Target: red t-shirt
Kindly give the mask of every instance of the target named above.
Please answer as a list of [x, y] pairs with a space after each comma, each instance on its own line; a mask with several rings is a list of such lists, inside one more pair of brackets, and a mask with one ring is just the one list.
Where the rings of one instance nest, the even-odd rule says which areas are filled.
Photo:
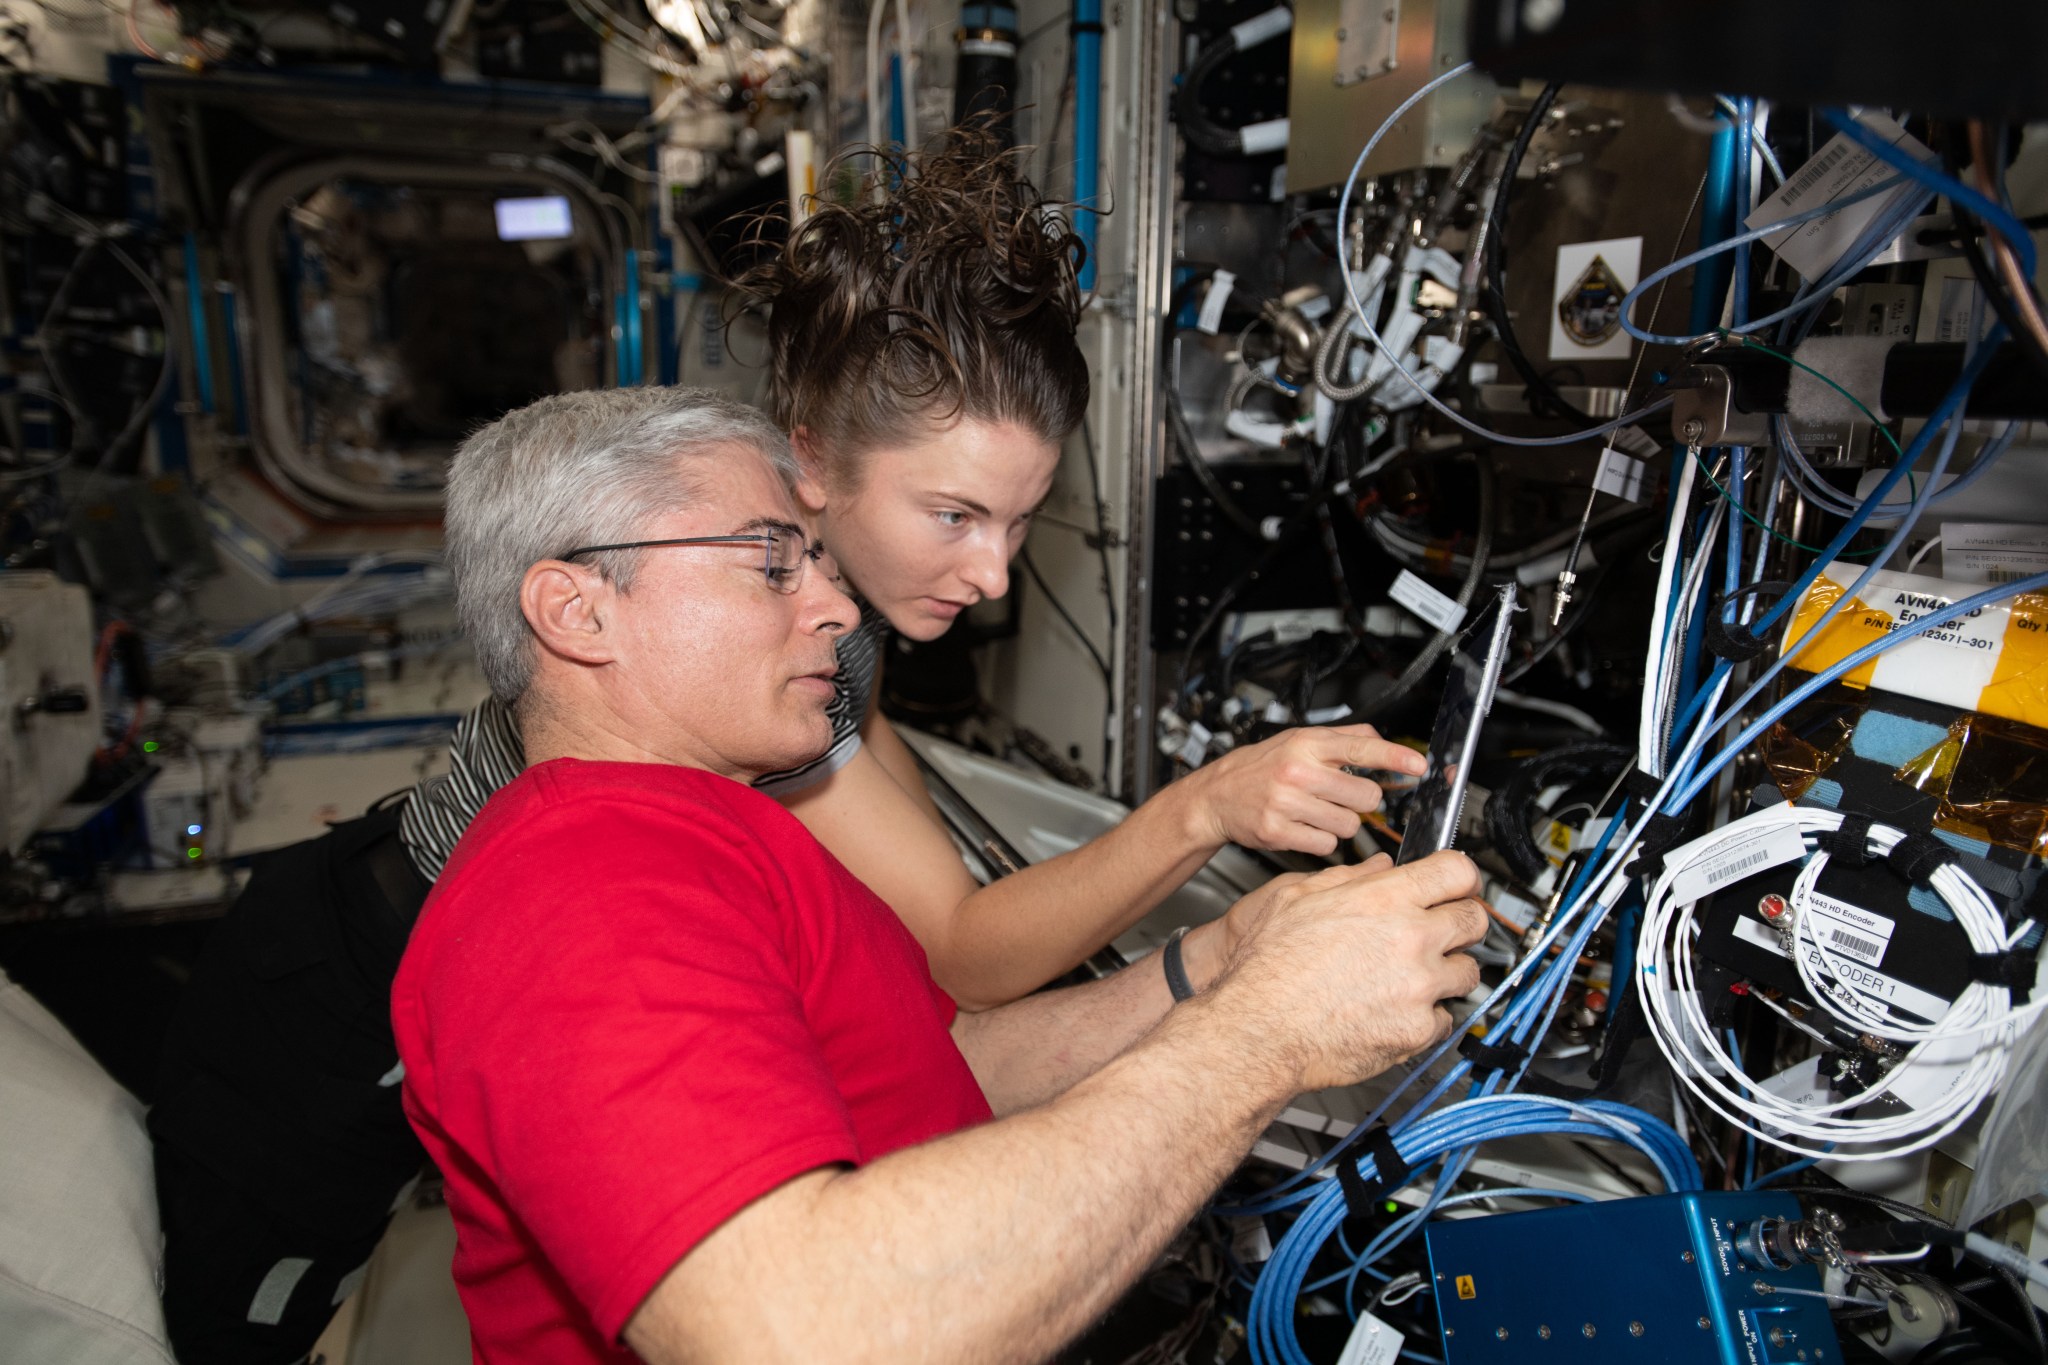
[[829, 1163], [857, 1164], [989, 1118], [988, 1105], [948, 1032], [955, 1008], [931, 980], [922, 950], [897, 917], [774, 801], [733, 780], [681, 767], [558, 760], [535, 767], [495, 795], [461, 840], [423, 911], [394, 984], [393, 1013], [408, 1115], [443, 1174], [459, 1237], [453, 1266], [478, 1362], [588, 1362], [632, 1359], [616, 1344], [627, 1320], [672, 1266], [734, 1212], [791, 1178]]

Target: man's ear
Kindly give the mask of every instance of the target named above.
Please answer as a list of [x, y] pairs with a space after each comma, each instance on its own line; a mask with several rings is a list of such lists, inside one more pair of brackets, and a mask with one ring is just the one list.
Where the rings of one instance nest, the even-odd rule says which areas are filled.
[[598, 665], [615, 661], [616, 634], [606, 631], [606, 617], [615, 589], [595, 568], [556, 560], [543, 560], [527, 568], [520, 585], [520, 608], [542, 649], [575, 664]]
[[798, 467], [798, 478], [793, 491], [804, 510], [814, 515], [825, 511], [828, 503], [823, 465], [816, 438], [808, 428], [800, 427], [792, 434], [791, 445]]

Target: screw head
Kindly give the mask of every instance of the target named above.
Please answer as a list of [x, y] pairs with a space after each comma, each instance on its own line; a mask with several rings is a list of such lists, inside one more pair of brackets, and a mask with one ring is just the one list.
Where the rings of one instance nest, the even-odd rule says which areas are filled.
[[1692, 1264], [1696, 1262], [1696, 1257], [1694, 1251], [1687, 1250], [1682, 1253], [1682, 1261], [1688, 1264]]
[[1640, 1321], [1632, 1321], [1629, 1325], [1630, 1336], [1639, 1338], [1644, 1335], [1645, 1327]]
[[1697, 1320], [1697, 1326], [1702, 1330], [1710, 1330], [1711, 1326], [1711, 1322], [1709, 1318], [1705, 1316], [1700, 1316]]
[[1768, 922], [1775, 924], [1784, 919], [1790, 912], [1791, 907], [1785, 897], [1777, 893], [1768, 893], [1760, 897], [1757, 908], [1759, 915]]
[[1495, 1338], [1505, 1341], [1509, 1335], [1509, 1330], [1504, 1326], [1496, 1327]]
[[1546, 1325], [1539, 1325], [1537, 1332], [1539, 1339], [1546, 1340], [1550, 1339], [1552, 1334], [1551, 1329]]
[[1583, 1325], [1581, 1330], [1583, 1335], [1587, 1338], [1592, 1338], [1596, 1336], [1596, 1329], [1594, 1325], [1589, 1322]]

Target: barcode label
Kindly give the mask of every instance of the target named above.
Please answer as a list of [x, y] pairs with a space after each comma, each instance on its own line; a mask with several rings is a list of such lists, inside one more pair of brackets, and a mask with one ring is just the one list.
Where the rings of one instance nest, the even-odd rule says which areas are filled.
[[1736, 860], [1716, 866], [1708, 872], [1707, 879], [1714, 888], [1737, 878], [1755, 868], [1761, 867], [1771, 859], [1767, 851], [1760, 850]]
[[1795, 910], [1809, 917], [1812, 937], [1833, 952], [1866, 967], [1881, 967], [1895, 926], [1889, 918], [1813, 890], [1795, 901]]
[[[1744, 226], [1758, 230], [1807, 210], [1849, 198], [1896, 176], [1892, 168], [1844, 134], [1836, 134], [1814, 157], [1745, 219]], [[1913, 184], [1906, 184], [1803, 223], [1773, 231], [1762, 239], [1785, 263], [1809, 281], [1824, 277], [1878, 215], [1899, 203], [1903, 196], [1925, 195], [1926, 191]], [[1932, 153], [1884, 115], [1866, 111], [1857, 117], [1864, 127], [1907, 155], [1925, 161]]]
[[1667, 861], [1685, 869], [1674, 878], [1671, 895], [1678, 902], [1694, 901], [1736, 881], [1777, 865], [1802, 860], [1806, 850], [1798, 827], [1775, 820], [1760, 828], [1725, 829], [1696, 840], [1671, 854]]
[[1789, 210], [1830, 172], [1848, 158], [1851, 153], [1859, 149], [1843, 135], [1838, 135], [1779, 192], [1778, 197], [1781, 207]]

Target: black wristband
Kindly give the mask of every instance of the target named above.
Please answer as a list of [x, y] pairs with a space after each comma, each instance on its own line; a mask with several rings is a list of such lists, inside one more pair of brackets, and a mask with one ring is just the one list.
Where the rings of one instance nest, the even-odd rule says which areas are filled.
[[1189, 931], [1188, 927], [1183, 926], [1172, 933], [1163, 948], [1161, 954], [1165, 976], [1173, 999], [1178, 1003], [1192, 998], [1196, 992], [1186, 972], [1182, 958], [1182, 941]]

